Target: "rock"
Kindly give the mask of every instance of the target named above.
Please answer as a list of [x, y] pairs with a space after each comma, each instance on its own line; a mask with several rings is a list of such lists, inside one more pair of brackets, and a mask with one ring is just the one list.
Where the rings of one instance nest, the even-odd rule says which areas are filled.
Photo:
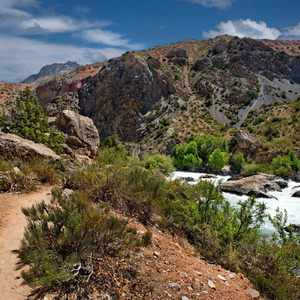
[[85, 117], [74, 112], [69, 110], [63, 110], [57, 119], [53, 121], [51, 125], [55, 125], [58, 129], [62, 131], [66, 139], [66, 146], [64, 148], [70, 156], [74, 156], [75, 154], [89, 156], [87, 157], [93, 158], [96, 156], [98, 149], [100, 141], [98, 132], [91, 118]]
[[168, 284], [169, 288], [179, 291], [181, 290], [181, 286], [179, 284], [172, 282], [171, 282]]
[[154, 253], [153, 251], [153, 255], [156, 257], [159, 257], [161, 255], [159, 253], [155, 251]]
[[13, 134], [5, 133], [0, 132], [0, 154], [9, 155], [9, 156], [18, 157], [22, 159], [35, 158], [40, 158], [49, 159], [53, 161], [56, 161], [62, 158], [56, 154], [56, 153], [44, 145], [25, 139]]
[[210, 280], [208, 280], [208, 286], [213, 289], [216, 289], [216, 287], [214, 283]]
[[298, 172], [294, 175], [292, 179], [297, 182], [300, 182], [300, 171]]
[[168, 140], [166, 143], [166, 155], [171, 155], [172, 151], [176, 144], [174, 140]]
[[185, 296], [182, 296], [181, 300], [191, 300], [191, 299]]
[[179, 179], [183, 181], [190, 182], [195, 182], [195, 179], [191, 177], [180, 177]]
[[71, 189], [65, 188], [62, 193], [62, 196], [67, 197], [67, 198], [71, 196], [71, 195], [75, 193], [75, 191]]
[[213, 174], [203, 174], [205, 175], [201, 175], [198, 177], [202, 179], [213, 178], [217, 178], [217, 176]]
[[250, 295], [251, 299], [258, 299], [260, 298], [260, 294], [257, 290], [250, 288], [248, 288], [247, 287], [246, 292]]
[[223, 167], [220, 172], [222, 175], [226, 176], [231, 174], [231, 171], [230, 166], [227, 165]]
[[2, 192], [6, 192], [10, 190], [12, 186], [13, 183], [11, 178], [9, 174], [10, 173], [4, 172], [0, 172], [0, 191]]
[[281, 188], [286, 188], [288, 185], [286, 181], [282, 180], [275, 180], [274, 182], [278, 184], [280, 187]]
[[222, 182], [219, 188], [223, 191], [243, 195], [249, 195], [249, 196], [253, 195], [257, 197], [270, 198], [274, 197], [266, 193], [269, 191], [281, 191], [280, 186], [274, 181], [269, 180], [263, 175], [254, 175], [239, 180]]
[[295, 192], [294, 192], [292, 196], [293, 197], [295, 197], [300, 198], [300, 190], [299, 190]]
[[245, 131], [242, 130], [238, 130], [236, 134], [237, 146], [234, 150], [235, 153], [242, 152], [245, 158], [253, 157], [262, 147], [263, 146], [260, 140], [255, 137], [249, 133]]
[[105, 296], [104, 294], [103, 300], [111, 300], [112, 299], [110, 295], [106, 294]]
[[227, 280], [221, 275], [216, 276], [221, 280], [225, 282]]
[[188, 278], [188, 274], [185, 272], [180, 272], [181, 276], [187, 278]]

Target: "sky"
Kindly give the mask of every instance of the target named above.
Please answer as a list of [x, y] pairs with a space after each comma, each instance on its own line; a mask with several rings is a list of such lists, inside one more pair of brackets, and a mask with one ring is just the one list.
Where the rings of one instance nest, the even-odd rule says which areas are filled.
[[38, 73], [43, 66], [54, 63], [64, 63], [70, 60], [83, 65], [105, 60], [122, 55], [125, 51], [141, 50], [156, 46], [177, 42], [189, 38], [201, 40], [212, 38], [222, 34], [226, 34], [242, 37], [275, 39], [280, 35], [300, 35], [300, 0], [84, 0], [0, 0], [0, 81], [11, 82], [18, 82], [33, 74]]

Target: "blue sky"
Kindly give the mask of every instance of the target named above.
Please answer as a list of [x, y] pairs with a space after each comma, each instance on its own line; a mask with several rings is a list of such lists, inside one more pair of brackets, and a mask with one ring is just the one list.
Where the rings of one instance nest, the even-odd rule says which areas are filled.
[[155, 46], [180, 41], [188, 38], [203, 39], [212, 38], [221, 34], [227, 34], [244, 37], [276, 39], [280, 34], [293, 35], [300, 35], [300, 0], [294, 0], [123, 0], [12, 0], [0, 0], [0, 81], [13, 82], [20, 81], [31, 74], [36, 73], [45, 65], [57, 62], [76, 61], [81, 64], [87, 64], [112, 58], [130, 50], [140, 50]]

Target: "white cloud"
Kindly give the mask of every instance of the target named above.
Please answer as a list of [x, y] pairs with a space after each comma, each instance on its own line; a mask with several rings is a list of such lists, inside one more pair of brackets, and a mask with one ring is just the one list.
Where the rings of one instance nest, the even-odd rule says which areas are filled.
[[216, 26], [218, 29], [217, 31], [211, 30], [207, 32], [203, 32], [203, 38], [213, 38], [219, 35], [227, 34], [229, 35], [241, 37], [248, 37], [256, 39], [275, 39], [282, 33], [275, 28], [268, 27], [266, 23], [262, 21], [258, 22], [248, 19], [244, 20], [240, 19], [235, 21], [222, 22]]
[[0, 80], [8, 82], [17, 82], [22, 80], [31, 74], [37, 73], [44, 65], [61, 62], [65, 62], [69, 60], [78, 62], [80, 64], [86, 64], [94, 62], [100, 59], [109, 59], [121, 55], [129, 49], [122, 49], [108, 48], [96, 49], [84, 47], [77, 47], [69, 45], [63, 45], [51, 44], [28, 39], [19, 37], [9, 37], [0, 35], [0, 40], [5, 40], [5, 43], [0, 43]]
[[293, 35], [300, 36], [300, 23], [297, 23], [299, 24], [293, 27], [289, 27], [285, 28], [284, 35]]
[[234, 0], [180, 0], [183, 1], [193, 3], [200, 4], [207, 7], [215, 7], [223, 9], [228, 7], [231, 6], [231, 5]]
[[22, 21], [20, 24], [21, 28], [27, 30], [39, 29], [40, 33], [44, 32], [53, 33], [73, 32], [84, 28], [88, 28], [93, 26], [94, 25], [86, 21], [77, 21], [69, 17], [63, 16], [55, 16], [55, 17], [33, 18], [26, 20]]
[[95, 43], [104, 44], [112, 46], [123, 46], [132, 49], [140, 49], [144, 46], [141, 44], [130, 44], [130, 40], [128, 39], [124, 39], [121, 34], [112, 32], [110, 31], [99, 29], [91, 29], [89, 30], [85, 30], [78, 35], [79, 36], [86, 41]]
[[14, 16], [17, 17], [26, 17], [30, 16], [28, 13], [22, 10], [15, 8], [15, 6], [24, 7], [37, 6], [39, 2], [35, 0], [1, 0], [0, 5], [0, 15]]

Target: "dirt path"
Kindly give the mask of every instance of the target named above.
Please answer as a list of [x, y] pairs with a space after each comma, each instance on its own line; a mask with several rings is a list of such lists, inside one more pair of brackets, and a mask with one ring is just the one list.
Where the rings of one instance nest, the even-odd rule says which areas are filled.
[[22, 285], [21, 272], [16, 270], [16, 264], [18, 261], [17, 255], [11, 251], [19, 249], [20, 240], [23, 236], [26, 221], [25, 217], [21, 211], [21, 207], [28, 207], [43, 200], [49, 201], [51, 197], [50, 192], [52, 187], [44, 187], [38, 191], [25, 194], [0, 194], [0, 300], [24, 300], [30, 291], [29, 286]]

